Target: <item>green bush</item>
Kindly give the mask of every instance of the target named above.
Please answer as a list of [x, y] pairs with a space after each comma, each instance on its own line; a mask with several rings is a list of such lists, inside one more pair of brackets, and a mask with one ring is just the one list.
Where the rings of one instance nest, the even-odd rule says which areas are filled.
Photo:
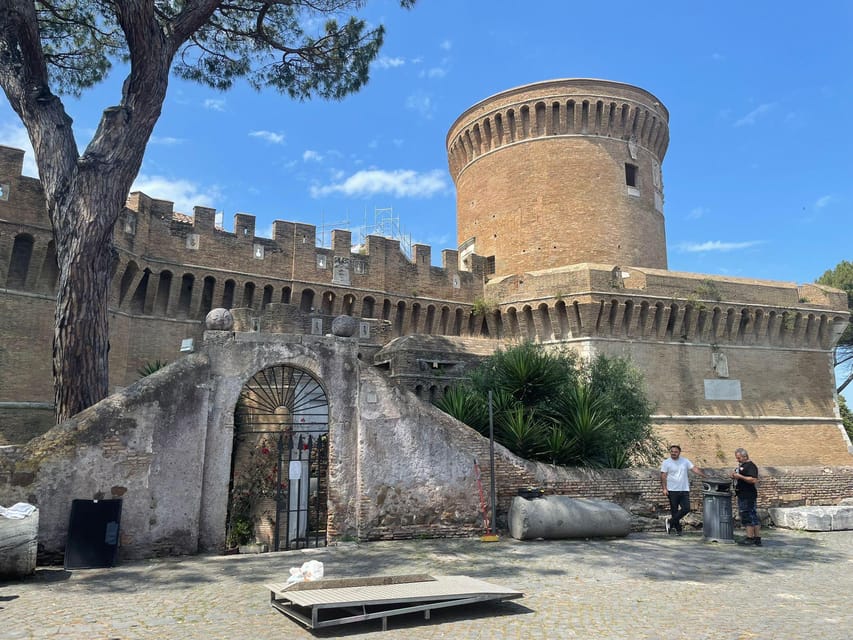
[[491, 390], [495, 440], [517, 454], [528, 459], [566, 466], [621, 468], [636, 465], [654, 464], [664, 452], [651, 427], [652, 405], [645, 393], [641, 375], [627, 360], [600, 355], [590, 362], [583, 361], [572, 351], [549, 352], [531, 343], [525, 343], [505, 350], [500, 350], [481, 364], [473, 373], [469, 381], [453, 387], [435, 405], [487, 436], [489, 431], [488, 398]]

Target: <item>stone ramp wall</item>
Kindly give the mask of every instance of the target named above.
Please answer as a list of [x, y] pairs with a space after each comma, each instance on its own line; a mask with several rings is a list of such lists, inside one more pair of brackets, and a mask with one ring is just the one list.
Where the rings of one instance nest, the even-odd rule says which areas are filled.
[[24, 445], [5, 448], [0, 459], [0, 505], [27, 502], [40, 507], [39, 554], [41, 563], [62, 561], [72, 499], [123, 498], [120, 558], [134, 558], [195, 553], [198, 549], [199, 504], [201, 496], [208, 394], [206, 385], [209, 375], [206, 356], [193, 354], [153, 374], [100, 402]]

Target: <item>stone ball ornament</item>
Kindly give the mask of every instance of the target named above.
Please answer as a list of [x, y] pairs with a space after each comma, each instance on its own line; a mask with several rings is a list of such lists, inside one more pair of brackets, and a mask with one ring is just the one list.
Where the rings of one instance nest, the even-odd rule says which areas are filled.
[[205, 326], [207, 330], [216, 331], [229, 331], [233, 329], [234, 323], [234, 319], [230, 310], [223, 308], [217, 308], [210, 311], [205, 318]]
[[342, 315], [337, 317], [333, 320], [331, 330], [333, 335], [339, 337], [351, 337], [355, 335], [358, 328], [358, 323], [356, 319], [347, 315]]

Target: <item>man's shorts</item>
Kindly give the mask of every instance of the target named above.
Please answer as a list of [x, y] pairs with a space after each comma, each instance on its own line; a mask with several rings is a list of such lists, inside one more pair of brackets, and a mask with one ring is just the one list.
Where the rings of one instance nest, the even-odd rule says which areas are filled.
[[742, 496], [737, 496], [738, 508], [740, 514], [742, 526], [756, 526], [760, 525], [760, 520], [757, 514], [756, 505], [756, 498], [752, 496]]

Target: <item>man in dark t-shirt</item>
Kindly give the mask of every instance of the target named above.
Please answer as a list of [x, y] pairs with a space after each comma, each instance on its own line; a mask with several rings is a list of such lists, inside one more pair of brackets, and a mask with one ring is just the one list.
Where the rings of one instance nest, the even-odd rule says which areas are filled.
[[735, 488], [737, 496], [738, 508], [742, 523], [746, 529], [746, 539], [741, 543], [749, 545], [761, 546], [760, 525], [756, 507], [757, 499], [758, 468], [749, 458], [747, 451], [739, 447], [734, 453], [739, 465], [731, 475], [732, 479], [736, 480]]

